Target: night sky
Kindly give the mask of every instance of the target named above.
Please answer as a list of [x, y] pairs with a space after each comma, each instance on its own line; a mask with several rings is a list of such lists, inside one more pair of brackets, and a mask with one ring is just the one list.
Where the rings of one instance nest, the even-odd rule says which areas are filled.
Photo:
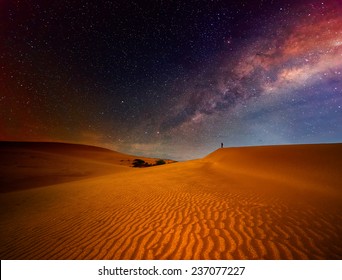
[[0, 140], [33, 141], [54, 141], [91, 144], [131, 154], [183, 160], [201, 157], [220, 147], [221, 141], [226, 146], [267, 145], [274, 144], [342, 142], [342, 0], [314, 1], [162, 1], [122, 1], [20, 1], [0, 0]]

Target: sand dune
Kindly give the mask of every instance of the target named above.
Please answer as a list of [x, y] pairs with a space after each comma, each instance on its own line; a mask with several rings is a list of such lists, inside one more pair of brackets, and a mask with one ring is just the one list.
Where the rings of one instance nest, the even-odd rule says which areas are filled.
[[[92, 146], [62, 143], [47, 143], [43, 142], [39, 143], [31, 142], [0, 142], [0, 152], [1, 156], [0, 165], [0, 192], [4, 192], [47, 186], [65, 182], [74, 181], [121, 172], [131, 171], [132, 163], [137, 157], [120, 153], [106, 149]], [[138, 157], [146, 162], [153, 164], [158, 159], [142, 157]], [[164, 160], [168, 163], [173, 162], [169, 160]]]
[[[342, 259], [342, 171], [342, 144], [323, 145], [303, 145], [220, 149], [202, 159], [142, 169], [120, 166], [120, 160], [125, 159], [121, 154], [119, 161], [113, 152], [107, 150], [100, 156], [98, 152], [92, 156], [80, 157], [73, 156], [73, 162], [68, 167], [68, 172], [90, 170], [88, 175], [63, 183], [56, 178], [57, 183], [10, 192], [6, 186], [0, 196], [1, 209], [0, 218], [0, 259]], [[69, 161], [62, 154], [45, 150], [44, 155], [48, 154], [57, 165], [50, 165], [50, 172], [58, 177], [58, 170]], [[30, 164], [30, 160], [24, 160], [15, 148], [10, 159], [17, 164]], [[27, 178], [27, 185], [34, 185], [37, 177]], [[37, 166], [41, 173], [47, 173], [47, 167]], [[44, 152], [38, 148], [32, 154]]]

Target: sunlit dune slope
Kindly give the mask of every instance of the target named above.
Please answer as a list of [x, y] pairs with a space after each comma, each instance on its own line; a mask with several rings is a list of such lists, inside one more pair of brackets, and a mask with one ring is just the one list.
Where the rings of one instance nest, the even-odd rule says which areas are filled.
[[285, 181], [297, 186], [301, 182], [303, 186], [313, 185], [317, 185], [321, 187], [326, 186], [337, 188], [341, 187], [342, 171], [342, 144], [316, 144], [314, 145], [299, 145], [271, 146], [249, 147], [222, 149], [216, 151], [206, 157], [205, 161], [213, 163], [217, 169], [222, 171], [228, 169], [232, 172], [263, 178], [268, 178], [271, 180]]
[[5, 259], [342, 259], [342, 192], [341, 188], [342, 144], [329, 144], [325, 145], [304, 145], [234, 148], [220, 149], [202, 159], [142, 169], [126, 168], [127, 172], [117, 172], [98, 177], [90, 177], [77, 181], [1, 194], [0, 235], [0, 258]]

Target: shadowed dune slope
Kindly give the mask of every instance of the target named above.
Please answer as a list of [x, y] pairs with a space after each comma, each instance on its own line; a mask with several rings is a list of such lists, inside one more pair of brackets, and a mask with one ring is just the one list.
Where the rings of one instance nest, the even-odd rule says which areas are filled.
[[[66, 182], [73, 181], [115, 173], [129, 171], [136, 156], [128, 155], [102, 148], [93, 146], [63, 143], [37, 142], [0, 142], [0, 192], [5, 192], [45, 186]], [[150, 158], [138, 157], [150, 163], [155, 163], [156, 159]]]
[[142, 169], [125, 168], [126, 172], [115, 172], [96, 177], [88, 177], [75, 181], [14, 192], [2, 193], [0, 197], [0, 259], [342, 259], [342, 211], [341, 166], [342, 144], [233, 148], [220, 149], [202, 159]]

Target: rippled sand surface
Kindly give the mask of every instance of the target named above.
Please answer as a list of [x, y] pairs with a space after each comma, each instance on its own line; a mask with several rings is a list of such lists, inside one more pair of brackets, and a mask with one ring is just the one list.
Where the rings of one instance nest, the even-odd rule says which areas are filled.
[[231, 148], [220, 149], [202, 159], [141, 169], [131, 168], [125, 162], [133, 159], [122, 154], [90, 148], [82, 153], [55, 149], [53, 153], [48, 150], [2, 150], [10, 159], [0, 162], [7, 172], [0, 173], [2, 182], [0, 197], [0, 259], [342, 259], [342, 144], [324, 145], [307, 145]]

